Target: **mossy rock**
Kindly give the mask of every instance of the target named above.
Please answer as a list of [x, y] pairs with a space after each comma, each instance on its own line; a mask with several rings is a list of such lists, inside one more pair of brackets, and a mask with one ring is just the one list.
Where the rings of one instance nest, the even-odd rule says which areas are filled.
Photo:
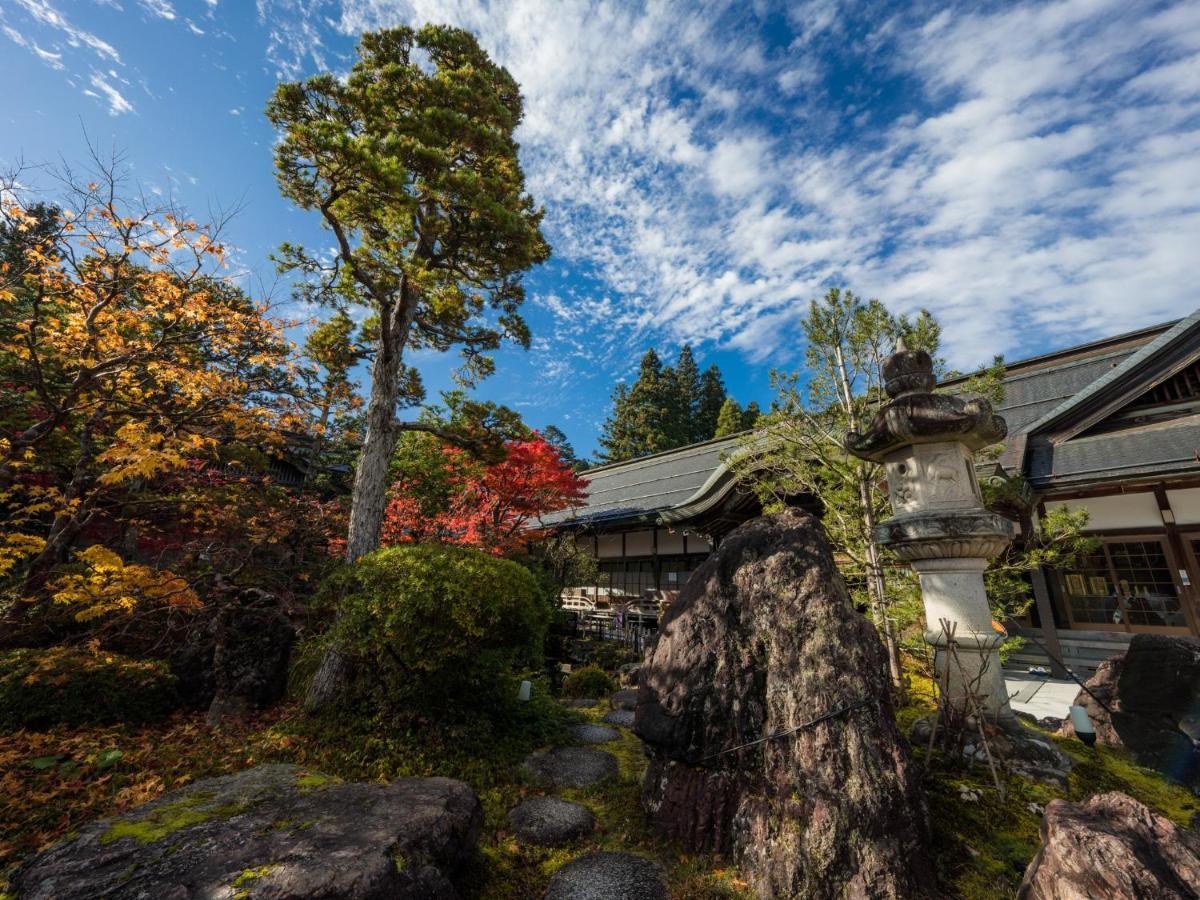
[[11, 876], [11, 886], [22, 900], [81, 900], [98, 896], [225, 896], [248, 900], [259, 895], [284, 900], [323, 896], [360, 900], [454, 895], [454, 882], [464, 861], [472, 855], [482, 824], [482, 808], [473, 791], [464, 783], [446, 778], [401, 779], [389, 784], [344, 783], [288, 765], [264, 765], [229, 776], [203, 780], [115, 818], [85, 826], [74, 837], [32, 858]]
[[176, 681], [164, 661], [137, 660], [109, 652], [93, 652], [82, 648], [54, 647], [50, 648], [24, 648], [0, 654], [0, 732], [22, 728], [40, 730], [62, 725], [73, 726], [147, 722], [164, 717], [179, 705]]

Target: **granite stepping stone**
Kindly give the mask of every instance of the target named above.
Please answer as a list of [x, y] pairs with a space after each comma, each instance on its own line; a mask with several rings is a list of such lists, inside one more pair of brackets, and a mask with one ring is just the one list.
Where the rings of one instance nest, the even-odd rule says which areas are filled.
[[604, 716], [602, 721], [610, 724], [628, 728], [632, 728], [635, 720], [635, 714], [632, 710], [624, 709], [615, 709]]
[[620, 733], [613, 728], [601, 725], [591, 724], [582, 724], [574, 726], [571, 730], [572, 737], [577, 741], [584, 744], [600, 744], [615, 740], [620, 737]]
[[548, 782], [557, 786], [578, 788], [587, 787], [617, 775], [620, 768], [616, 757], [609, 753], [591, 748], [577, 747], [563, 747], [531, 754], [522, 765], [523, 770], [536, 780]]
[[584, 855], [560, 867], [550, 881], [544, 900], [669, 900], [665, 874], [661, 866], [649, 859], [624, 852], [593, 852]]
[[576, 698], [565, 701], [565, 705], [570, 708], [586, 708], [596, 706], [599, 702], [599, 700], [595, 698]]
[[638, 692], [637, 689], [626, 689], [613, 693], [610, 698], [610, 703], [613, 709], [627, 710], [631, 711], [635, 710]]
[[518, 839], [524, 843], [550, 846], [572, 842], [586, 836], [594, 830], [595, 820], [593, 813], [584, 806], [551, 796], [536, 796], [526, 800], [509, 812], [508, 821]]

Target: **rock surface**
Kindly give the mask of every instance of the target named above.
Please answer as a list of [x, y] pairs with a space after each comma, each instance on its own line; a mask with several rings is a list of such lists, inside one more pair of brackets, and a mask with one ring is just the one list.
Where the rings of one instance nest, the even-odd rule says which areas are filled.
[[1081, 900], [1088, 897], [1109, 900], [1195, 900], [1200, 897], [1200, 835], [1180, 828], [1127, 795], [1115, 792], [1095, 796], [1081, 805], [1056, 799], [1046, 806], [1041, 831], [1044, 845], [1027, 869], [1017, 900]]
[[620, 735], [614, 728], [593, 724], [582, 724], [572, 727], [571, 733], [574, 740], [587, 744], [599, 744], [608, 742], [618, 739]]
[[552, 878], [545, 895], [545, 900], [669, 900], [664, 872], [658, 864], [648, 859], [623, 852], [592, 852], [584, 855], [562, 866]]
[[566, 705], [570, 708], [588, 708], [596, 706], [599, 702], [599, 700], [595, 698], [577, 698], [566, 701]]
[[[854, 609], [819, 523], [804, 513], [790, 511], [748, 522], [726, 536], [714, 554], [694, 572], [660, 625], [658, 641], [641, 669], [635, 731], [645, 740], [650, 759], [643, 790], [644, 804], [660, 830], [690, 850], [732, 853], [760, 897], [924, 897], [933, 889], [927, 811], [916, 768], [896, 725], [889, 693], [885, 652], [873, 626]], [[789, 736], [732, 752], [722, 752], [848, 706], [857, 707]]]
[[288, 765], [263, 765], [232, 775], [199, 781], [117, 817], [83, 827], [76, 836], [34, 857], [13, 874], [11, 885], [20, 900], [89, 900], [96, 897], [184, 900], [202, 897], [231, 897], [243, 889], [251, 896], [285, 900], [320, 897], [341, 900], [390, 900], [394, 898], [459, 898], [451, 880], [474, 849], [484, 819], [480, 803], [468, 785], [446, 778], [401, 779], [389, 784], [339, 784]]
[[591, 833], [595, 826], [595, 818], [591, 811], [584, 806], [555, 797], [537, 796], [527, 799], [508, 813], [508, 821], [518, 839], [526, 843], [548, 846], [572, 842]]
[[[1200, 640], [1188, 637], [1136, 634], [1133, 638], [1125, 655], [1104, 661], [1087, 684], [1088, 689], [1113, 711], [1111, 715], [1087, 691], [1080, 691], [1074, 702], [1086, 708], [1096, 730], [1098, 744], [1127, 748], [1139, 764], [1155, 769], [1185, 784], [1200, 782], [1200, 678]], [[1063, 725], [1063, 734], [1074, 735], [1069, 717]]]
[[613, 709], [635, 710], [636, 706], [638, 693], [637, 689], [626, 689], [617, 691], [610, 696], [610, 703]]
[[603, 716], [602, 721], [614, 725], [622, 727], [633, 728], [635, 721], [635, 711], [624, 709], [615, 709]]
[[616, 757], [609, 753], [589, 748], [573, 747], [561, 747], [546, 751], [539, 751], [529, 756], [522, 765], [527, 774], [537, 780], [564, 787], [587, 787], [618, 774], [619, 766]]

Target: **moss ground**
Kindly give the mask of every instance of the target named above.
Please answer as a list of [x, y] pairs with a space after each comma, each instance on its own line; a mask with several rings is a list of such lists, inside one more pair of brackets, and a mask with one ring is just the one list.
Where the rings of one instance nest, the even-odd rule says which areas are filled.
[[[1073, 768], [1066, 791], [1009, 774], [1002, 778], [1006, 796], [1001, 800], [985, 764], [969, 768], [951, 764], [937, 753], [927, 761], [924, 747], [914, 747], [914, 756], [923, 768], [933, 827], [935, 862], [942, 889], [950, 896], [969, 900], [1013, 897], [1026, 868], [1040, 846], [1041, 809], [1053, 799], [1084, 800], [1096, 794], [1114, 790], [1126, 793], [1185, 827], [1200, 803], [1189, 790], [1133, 763], [1127, 753], [1109, 748], [1088, 748], [1074, 740], [1042, 732], [1072, 758]], [[933, 712], [933, 685], [924, 677], [913, 674], [909, 702], [897, 711], [897, 722], [906, 735], [915, 721]], [[961, 799], [965, 789], [979, 797], [976, 801]]]
[[[652, 857], [667, 869], [673, 896], [679, 900], [733, 900], [752, 896], [734, 869], [714, 857], [685, 854], [647, 828], [638, 800], [645, 761], [638, 740], [625, 730], [618, 741], [600, 746], [619, 758], [619, 777], [594, 788], [557, 792], [592, 809], [599, 825], [591, 838], [567, 848], [545, 849], [518, 844], [508, 828], [506, 813], [527, 796], [546, 791], [523, 777], [519, 764], [533, 749], [565, 743], [571, 722], [598, 721], [608, 706], [569, 711], [538, 689], [532, 703], [516, 705], [499, 717], [470, 717], [438, 728], [424, 721], [402, 725], [364, 716], [314, 722], [291, 706], [214, 731], [203, 727], [203, 715], [180, 715], [156, 725], [64, 728], [46, 732], [21, 731], [0, 736], [0, 874], [26, 856], [96, 818], [110, 816], [200, 778], [235, 771], [263, 762], [291, 762], [335, 779], [381, 781], [403, 776], [441, 775], [463, 779], [477, 790], [486, 812], [479, 853], [466, 875], [466, 895], [486, 900], [540, 897], [554, 870], [588, 850], [621, 850]], [[1077, 800], [1108, 790], [1121, 790], [1185, 825], [1199, 803], [1188, 791], [1131, 762], [1125, 754], [1107, 749], [1090, 750], [1074, 741], [1058, 741], [1076, 762], [1067, 792], [1013, 777], [1006, 778], [1007, 797], [999, 799], [986, 768], [963, 769], [934, 756], [925, 772], [941, 886], [949, 896], [965, 898], [1011, 898], [1025, 868], [1039, 846], [1040, 808], [1057, 796]], [[909, 702], [897, 712], [902, 730], [932, 710], [932, 685], [914, 675]], [[189, 816], [209, 816], [203, 805], [172, 805], [146, 823], [146, 829], [178, 829]], [[325, 780], [314, 774], [304, 786], [320, 790]], [[979, 796], [976, 803], [959, 799], [964, 787]], [[919, 765], [926, 765], [923, 748], [914, 749]], [[308, 823], [280, 823], [280, 827], [306, 827]]]

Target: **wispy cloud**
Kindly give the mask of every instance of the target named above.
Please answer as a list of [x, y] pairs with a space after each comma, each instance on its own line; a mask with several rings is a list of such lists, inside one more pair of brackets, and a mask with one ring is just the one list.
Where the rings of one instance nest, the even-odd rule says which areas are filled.
[[90, 32], [74, 27], [68, 19], [46, 0], [14, 0], [16, 6], [23, 9], [35, 20], [61, 34], [68, 44], [74, 47], [85, 46], [101, 57], [120, 64], [120, 56], [113, 46]]
[[[331, 26], [348, 35], [381, 25], [438, 21], [469, 27], [522, 84], [527, 110], [520, 137], [531, 190], [547, 208], [547, 228], [561, 264], [587, 270], [605, 297], [602, 321], [596, 300], [564, 295], [541, 301], [555, 313], [564, 341], [586, 327], [593, 335], [586, 352], [624, 364], [630, 348], [658, 337], [736, 348], [759, 360], [796, 354], [796, 324], [807, 300], [832, 283], [847, 283], [906, 312], [927, 305], [943, 320], [952, 364], [971, 365], [998, 351], [1040, 349], [1179, 315], [1197, 305], [1191, 261], [1200, 236], [1200, 5], [1105, 0], [1062, 0], [982, 8], [963, 3], [930, 15], [924, 6], [888, 8], [817, 0], [784, 6], [713, 2], [701, 9], [664, 3], [613, 4], [578, 0], [313, 0], [259, 0], [260, 16], [272, 25], [270, 56], [281, 77], [293, 77], [323, 63], [321, 34]], [[790, 30], [782, 42], [775, 30], [784, 11]]]
[[177, 17], [173, 4], [168, 0], [139, 0], [140, 6], [148, 13], [156, 17], [168, 20], [173, 20]]
[[100, 94], [84, 89], [86, 94], [104, 99], [108, 104], [109, 115], [115, 116], [134, 111], [134, 107], [106, 77], [99, 73], [93, 73], [90, 79], [90, 83]]

